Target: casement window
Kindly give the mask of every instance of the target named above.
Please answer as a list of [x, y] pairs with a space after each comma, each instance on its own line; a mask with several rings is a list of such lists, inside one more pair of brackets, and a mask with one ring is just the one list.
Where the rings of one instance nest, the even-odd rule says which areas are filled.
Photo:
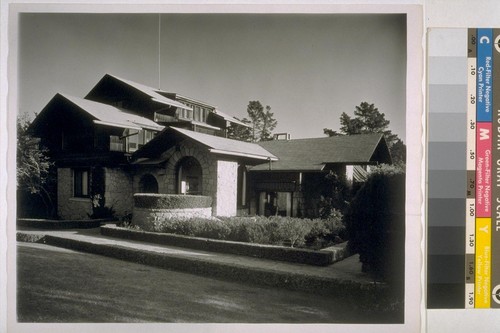
[[90, 174], [88, 169], [74, 169], [73, 172], [73, 196], [75, 197], [88, 198], [89, 196]]
[[123, 140], [118, 136], [111, 135], [109, 139], [110, 141], [109, 143], [110, 147], [110, 151], [124, 151], [124, 149]]
[[134, 152], [146, 144], [156, 136], [156, 132], [149, 130], [140, 130], [126, 129], [124, 132], [123, 137], [125, 137], [125, 147], [126, 147], [125, 151], [130, 153]]

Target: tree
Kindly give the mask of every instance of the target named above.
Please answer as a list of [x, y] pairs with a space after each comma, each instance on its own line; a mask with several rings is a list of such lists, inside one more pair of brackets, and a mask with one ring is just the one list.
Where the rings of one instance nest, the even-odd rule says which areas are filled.
[[247, 107], [248, 116], [252, 125], [251, 134], [252, 140], [253, 142], [270, 140], [272, 137], [272, 130], [274, 130], [277, 125], [277, 120], [275, 119], [270, 106], [266, 106], [265, 111], [260, 101], [250, 101]]
[[404, 166], [406, 163], [406, 146], [401, 139], [397, 138], [395, 142], [393, 144], [390, 149], [392, 158], [394, 164]]
[[[228, 129], [227, 137], [233, 139], [239, 140], [242, 141], [251, 142], [253, 139], [252, 132], [252, 128], [233, 123], [232, 122]], [[235, 117], [237, 120], [242, 122], [251, 126], [252, 122], [246, 118], [244, 118], [240, 119]]]
[[338, 135], [351, 135], [373, 133], [383, 133], [386, 140], [392, 156], [393, 162], [397, 163], [404, 162], [406, 158], [406, 147], [402, 141], [398, 136], [388, 129], [390, 121], [385, 118], [385, 114], [380, 112], [374, 105], [363, 101], [360, 105], [355, 107], [354, 114], [354, 118], [343, 112], [340, 117], [340, 133], [330, 129], [326, 128], [323, 130], [324, 134], [331, 136]]
[[[36, 196], [43, 204], [45, 208], [45, 215], [48, 216], [54, 215], [55, 211], [54, 203], [54, 199], [51, 194], [51, 188], [55, 183], [55, 177], [52, 171], [53, 164], [49, 159], [47, 149], [40, 146], [40, 140], [31, 136], [28, 132], [31, 121], [24, 117], [17, 119], [17, 167], [16, 172], [18, 193], [22, 196], [19, 197], [30, 201], [29, 197]], [[32, 202], [33, 206], [36, 203]]]
[[260, 136], [260, 141], [265, 141], [270, 140], [272, 139], [272, 135], [271, 131], [275, 129], [277, 125], [277, 121], [274, 117], [274, 115], [271, 111], [271, 107], [270, 106], [266, 106], [266, 110], [263, 115], [262, 120], [262, 126]]

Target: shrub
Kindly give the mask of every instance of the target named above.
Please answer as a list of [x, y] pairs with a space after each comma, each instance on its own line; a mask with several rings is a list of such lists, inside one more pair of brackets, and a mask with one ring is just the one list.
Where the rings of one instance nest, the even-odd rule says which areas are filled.
[[157, 221], [153, 224], [153, 231], [157, 232], [181, 234], [182, 235], [209, 238], [220, 239], [222, 240], [227, 239], [231, 231], [225, 222], [217, 219], [199, 218], [190, 218], [186, 219], [173, 219]]
[[268, 218], [258, 217], [235, 217], [229, 218], [225, 217], [220, 219], [224, 220], [230, 226], [231, 230], [229, 237], [230, 240], [236, 241], [253, 243], [264, 244], [271, 244], [270, 231], [270, 226]]
[[[288, 245], [294, 247], [301, 247], [305, 246], [306, 242], [310, 243], [310, 238], [330, 236], [337, 236], [342, 232], [343, 228], [340, 213], [335, 219], [325, 220], [314, 220], [288, 217], [274, 216], [268, 218], [259, 216], [253, 217], [234, 217], [171, 219], [155, 220], [150, 231], [179, 234], [182, 235], [218, 239], [262, 244], [281, 245]], [[323, 240], [319, 244], [324, 244]]]
[[134, 203], [135, 207], [140, 208], [161, 209], [165, 209], [206, 208], [211, 207], [212, 203], [212, 198], [209, 196], [185, 195], [159, 194], [140, 193], [138, 194], [134, 194]]
[[273, 229], [274, 232], [271, 234], [272, 239], [275, 244], [284, 244], [289, 243], [291, 247], [298, 246], [303, 246], [305, 243], [305, 237], [311, 230], [312, 226], [309, 219], [304, 219], [276, 216], [272, 216], [274, 217], [270, 217], [270, 223], [276, 225]]
[[364, 271], [371, 273], [375, 279], [382, 280], [392, 283], [402, 283], [404, 279], [404, 248], [405, 226], [405, 173], [400, 169], [388, 166], [382, 166], [370, 174], [366, 182], [360, 189], [352, 201], [346, 214], [346, 221], [349, 237], [349, 246], [352, 252], [359, 252]]
[[92, 204], [92, 214], [86, 214], [92, 219], [96, 219], [115, 218], [115, 211], [113, 207], [112, 206], [110, 207], [105, 205], [105, 199], [103, 195], [99, 194], [94, 194], [96, 195], [91, 196]]
[[346, 238], [347, 234], [345, 225], [343, 222], [343, 217], [340, 211], [333, 209], [331, 212], [329, 217], [325, 219], [315, 219], [311, 220], [312, 227], [310, 232], [306, 236], [306, 243], [315, 248], [323, 248], [328, 246], [334, 244], [341, 242]]

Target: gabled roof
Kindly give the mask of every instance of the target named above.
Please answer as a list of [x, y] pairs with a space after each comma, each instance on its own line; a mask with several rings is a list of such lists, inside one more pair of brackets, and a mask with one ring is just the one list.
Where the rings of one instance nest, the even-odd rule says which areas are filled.
[[173, 127], [168, 127], [134, 154], [133, 157], [136, 161], [146, 158], [156, 158], [162, 153], [166, 151], [177, 142], [179, 138], [191, 140], [207, 149], [211, 153], [261, 160], [277, 160], [276, 156], [270, 153], [258, 144], [240, 141], [206, 134]]
[[109, 80], [114, 81], [120, 82], [132, 88], [141, 93], [150, 97], [152, 101], [170, 106], [191, 110], [191, 108], [181, 103], [167, 97], [158, 92], [166, 93], [166, 92], [132, 81], [118, 77], [110, 74], [106, 74], [96, 85], [87, 96], [91, 95], [97, 90], [102, 83]]
[[42, 112], [47, 112], [47, 108], [62, 102], [68, 102], [70, 103], [81, 111], [86, 113], [92, 117], [94, 123], [109, 126], [124, 128], [134, 129], [138, 130], [143, 129], [150, 129], [160, 131], [165, 128], [148, 119], [109, 105], [88, 100], [64, 94], [57, 93], [47, 105]]
[[320, 171], [324, 169], [327, 164], [343, 163], [344, 164], [367, 164], [372, 162], [389, 163], [391, 160], [389, 150], [382, 134], [364, 134], [360, 135], [341, 136], [305, 139], [265, 141], [258, 143], [261, 147], [278, 157], [279, 161], [273, 162], [270, 167], [267, 163], [252, 167], [250, 171]]

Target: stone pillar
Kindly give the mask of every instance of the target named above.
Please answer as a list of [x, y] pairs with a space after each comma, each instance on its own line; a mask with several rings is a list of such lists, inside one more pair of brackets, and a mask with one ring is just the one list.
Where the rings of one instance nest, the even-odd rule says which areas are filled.
[[213, 208], [213, 214], [216, 216], [236, 216], [237, 210], [237, 187], [238, 163], [236, 162], [224, 161], [218, 160], [217, 163], [216, 192]]

